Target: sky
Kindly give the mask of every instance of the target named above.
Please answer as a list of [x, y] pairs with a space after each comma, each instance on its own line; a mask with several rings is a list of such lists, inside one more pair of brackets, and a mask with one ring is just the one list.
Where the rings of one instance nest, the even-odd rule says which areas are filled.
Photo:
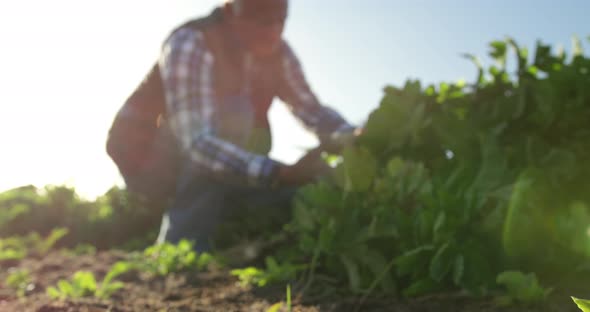
[[[0, 2], [0, 105], [3, 117], [0, 121], [0, 191], [24, 185], [66, 185], [74, 187], [81, 196], [91, 199], [122, 183], [118, 170], [105, 152], [106, 134], [116, 112], [147, 72], [158, 56], [162, 42], [171, 30], [182, 22], [209, 13], [220, 0], [85, 0], [20, 0]], [[322, 102], [336, 109], [353, 124], [361, 124], [378, 105], [385, 85], [401, 86], [408, 79], [419, 79], [425, 84], [459, 80], [474, 81], [476, 68], [459, 55], [466, 53], [477, 55], [488, 65], [488, 42], [508, 36], [532, 50], [537, 40], [569, 50], [573, 35], [584, 39], [590, 35], [588, 16], [590, 1], [586, 0], [515, 0], [477, 1], [455, 0], [444, 1], [434, 0], [291, 0], [290, 16], [284, 33], [301, 61], [308, 80]], [[301, 156], [302, 150], [318, 143], [312, 135], [303, 130], [281, 102], [275, 101], [270, 113], [274, 142], [271, 157], [291, 164]]]

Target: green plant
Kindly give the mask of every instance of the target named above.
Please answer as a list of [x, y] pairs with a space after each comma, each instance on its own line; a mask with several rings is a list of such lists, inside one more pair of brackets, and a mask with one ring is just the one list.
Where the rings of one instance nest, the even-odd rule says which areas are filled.
[[33, 232], [25, 236], [16, 236], [0, 239], [0, 260], [19, 260], [30, 254], [45, 255], [55, 244], [58, 241], [68, 233], [68, 230], [64, 228], [58, 228], [51, 231], [51, 232], [46, 238], [42, 238], [38, 233]]
[[[292, 311], [291, 294], [291, 289], [290, 285], [287, 285], [286, 296], [286, 307], [287, 311], [290, 312]], [[278, 302], [266, 310], [266, 312], [278, 312], [279, 310], [285, 306], [284, 302]]]
[[24, 258], [27, 254], [27, 248], [24, 241], [16, 237], [10, 237], [12, 238], [0, 239], [0, 261], [7, 260], [19, 260]]
[[105, 276], [101, 283], [97, 283], [93, 273], [86, 271], [79, 271], [74, 274], [70, 281], [64, 280], [59, 280], [56, 287], [51, 287], [47, 288], [47, 293], [51, 298], [64, 300], [70, 298], [78, 298], [91, 296], [102, 299], [107, 299], [112, 296], [115, 292], [124, 287], [123, 283], [119, 281], [113, 281], [117, 276], [126, 272], [132, 268], [131, 264], [124, 262], [117, 262]]
[[203, 270], [215, 260], [212, 255], [208, 253], [197, 254], [193, 249], [193, 243], [187, 240], [181, 240], [178, 244], [174, 244], [167, 242], [151, 246], [145, 249], [143, 253], [136, 253], [134, 257], [131, 261], [132, 265], [138, 270], [148, 272], [159, 275], [165, 275], [172, 273], [196, 270]]
[[239, 269], [234, 269], [230, 271], [230, 275], [238, 277], [242, 285], [254, 285], [261, 287], [273, 283], [287, 281], [294, 278], [298, 272], [303, 270], [309, 266], [305, 265], [295, 265], [287, 261], [280, 264], [272, 257], [266, 257], [265, 259], [266, 269], [262, 269], [254, 267], [250, 267]]
[[95, 278], [92, 272], [84, 271], [77, 271], [73, 276], [70, 281], [64, 280], [59, 280], [56, 287], [50, 286], [52, 287], [47, 288], [47, 293], [51, 298], [62, 300], [70, 298], [78, 298], [92, 296], [96, 293], [97, 285]]
[[132, 269], [132, 266], [125, 262], [120, 261], [114, 264], [110, 271], [106, 275], [98, 288], [95, 294], [96, 297], [101, 298], [109, 298], [114, 293], [125, 286], [121, 281], [113, 281], [113, 279], [122, 274]]
[[41, 255], [45, 255], [49, 250], [53, 248], [55, 244], [69, 233], [69, 230], [66, 228], [57, 228], [53, 229], [47, 237], [43, 239], [40, 238], [34, 233], [30, 236], [33, 247], [36, 252]]
[[571, 297], [578, 307], [584, 312], [590, 312], [590, 300], [580, 299], [575, 297]]
[[20, 215], [24, 214], [28, 211], [28, 207], [26, 205], [22, 204], [15, 204], [8, 207], [4, 209], [0, 209], [0, 227], [11, 222], [15, 219]]
[[[474, 56], [465, 55], [475, 62], [479, 73], [474, 83], [445, 83], [423, 87], [419, 81], [407, 81], [403, 87], [386, 86], [380, 106], [369, 117], [363, 134], [356, 144], [345, 149], [332, 177], [303, 188], [297, 199], [291, 227], [300, 240], [297, 249], [303, 258], [311, 259], [308, 281], [313, 282], [316, 270], [347, 284], [350, 291], [363, 294], [399, 292], [409, 297], [443, 289], [460, 288], [474, 295], [483, 295], [498, 287], [496, 276], [507, 268], [515, 270], [529, 269], [545, 279], [557, 278], [590, 259], [590, 197], [587, 191], [590, 179], [590, 147], [587, 121], [590, 117], [590, 59], [582, 54], [579, 41], [574, 40], [574, 51], [569, 59], [564, 53], [553, 53], [550, 47], [538, 42], [532, 57], [511, 38], [490, 43], [490, 55], [495, 64], [485, 69]], [[531, 284], [517, 291], [524, 300], [544, 297], [542, 289]], [[509, 68], [507, 61], [512, 50], [515, 56], [514, 68]]]
[[288, 312], [291, 312], [292, 310], [291, 293], [291, 288], [290, 284], [288, 285], [287, 286], [286, 294], [287, 306]]
[[26, 236], [31, 232], [36, 232], [43, 236], [51, 232], [54, 227], [67, 228], [70, 234], [60, 239], [58, 244], [62, 247], [71, 248], [80, 243], [85, 243], [93, 245], [98, 249], [117, 248], [127, 244], [126, 240], [135, 240], [142, 239], [142, 248], [150, 244], [144, 244], [143, 238], [153, 231], [157, 232], [161, 219], [162, 205], [158, 203], [144, 202], [124, 189], [115, 186], [103, 195], [92, 201], [80, 198], [74, 189], [68, 186], [50, 185], [40, 188], [30, 186], [22, 187], [0, 193], [0, 237]]
[[516, 271], [507, 271], [499, 274], [497, 278], [497, 283], [505, 286], [507, 291], [507, 296], [501, 298], [500, 301], [507, 304], [513, 303], [513, 301], [524, 304], [534, 304], [542, 302], [552, 292], [553, 288], [543, 288], [539, 283], [535, 274], [533, 273], [526, 274]]
[[5, 281], [6, 285], [15, 290], [18, 297], [24, 297], [27, 291], [30, 291], [34, 286], [32, 283], [32, 278], [31, 278], [29, 270], [25, 269], [17, 269], [10, 272]]

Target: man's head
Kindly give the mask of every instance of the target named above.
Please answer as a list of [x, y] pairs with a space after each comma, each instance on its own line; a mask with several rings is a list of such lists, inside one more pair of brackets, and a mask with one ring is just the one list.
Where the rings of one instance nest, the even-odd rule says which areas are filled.
[[288, 9], [288, 0], [228, 0], [224, 7], [224, 12], [228, 22], [237, 36], [254, 55], [262, 57], [273, 53], [277, 48], [280, 45], [285, 21], [287, 17]]

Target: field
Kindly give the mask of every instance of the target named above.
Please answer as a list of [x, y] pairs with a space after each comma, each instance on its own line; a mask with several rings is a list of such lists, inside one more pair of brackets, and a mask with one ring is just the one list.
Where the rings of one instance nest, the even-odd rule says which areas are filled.
[[[0, 194], [0, 311], [495, 311], [580, 311], [586, 303], [571, 298], [590, 298], [590, 127], [590, 59], [583, 54], [581, 41], [574, 38], [571, 56], [539, 42], [531, 52], [509, 38], [490, 43], [490, 56], [495, 64], [486, 68], [473, 55], [464, 55], [476, 65], [478, 76], [472, 84], [463, 81], [424, 86], [418, 81], [407, 81], [404, 86], [386, 86], [380, 106], [370, 115], [360, 140], [340, 151], [322, 154], [322, 160], [332, 168], [332, 174], [300, 189], [287, 224], [274, 222], [269, 218], [239, 218], [218, 234], [226, 248], [206, 255], [192, 252], [192, 243], [153, 245], [161, 217], [161, 205], [145, 201], [116, 187], [93, 202], [80, 199], [74, 190], [64, 186], [23, 187]], [[249, 258], [243, 247], [255, 246], [254, 241], [266, 246]]]
[[[61, 279], [68, 279], [78, 270], [93, 271], [99, 280], [107, 273], [111, 265], [126, 258], [128, 253], [115, 251], [101, 252], [95, 255], [73, 255], [56, 251], [40, 259], [27, 259], [17, 264], [11, 263], [17, 268], [30, 270], [31, 278], [30, 283], [35, 287], [26, 292], [26, 297], [19, 299], [15, 291], [4, 287], [0, 289], [0, 311], [41, 311], [45, 312], [80, 311], [106, 312], [127, 311], [269, 311], [272, 306], [282, 302], [286, 311], [286, 295], [283, 285], [261, 289], [249, 286], [242, 286], [236, 277], [231, 276], [227, 270], [214, 270], [210, 272], [178, 273], [162, 276], [153, 276], [131, 272], [121, 275], [118, 279], [124, 282], [126, 286], [107, 300], [94, 298], [69, 299], [64, 301], [54, 300], [44, 293], [45, 288], [56, 284]], [[539, 306], [526, 307], [522, 306], [498, 307], [492, 298], [475, 299], [458, 292], [453, 292], [433, 294], [414, 299], [388, 298], [376, 298], [366, 301], [360, 306], [361, 298], [332, 295], [323, 297], [312, 294], [301, 298], [294, 291], [292, 301], [292, 311], [402, 311], [492, 311], [496, 312], [529, 311], [578, 311], [566, 294], [556, 296]], [[5, 280], [11, 270], [3, 270], [0, 279]]]

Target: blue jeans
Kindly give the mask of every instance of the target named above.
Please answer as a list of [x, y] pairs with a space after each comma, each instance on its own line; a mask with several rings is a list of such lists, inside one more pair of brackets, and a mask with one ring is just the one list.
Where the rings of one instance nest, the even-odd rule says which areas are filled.
[[[213, 247], [212, 239], [217, 229], [227, 216], [246, 207], [254, 208], [254, 212], [260, 212], [260, 218], [265, 218], [264, 209], [283, 209], [286, 221], [290, 215], [290, 202], [295, 193], [294, 189], [283, 189], [275, 190], [234, 185], [217, 180], [200, 172], [190, 161], [186, 155], [180, 155], [181, 165], [177, 179], [175, 195], [170, 207], [164, 214], [157, 242], [160, 243], [165, 241], [175, 243], [184, 238], [194, 241], [196, 251], [207, 251]], [[249, 149], [259, 153], [266, 153], [269, 149], [269, 138], [257, 136], [254, 121], [254, 110], [249, 101], [244, 97], [237, 96], [227, 98], [216, 108], [215, 117], [217, 133], [220, 137], [240, 146], [247, 145], [253, 141], [257, 146]]]
[[198, 252], [210, 251], [214, 246], [213, 238], [220, 224], [231, 214], [238, 213], [240, 209], [246, 209], [259, 215], [246, 217], [266, 218], [265, 212], [269, 209], [275, 209], [284, 216], [280, 219], [287, 221], [291, 215], [291, 201], [295, 193], [294, 189], [287, 188], [275, 190], [259, 188], [238, 187], [202, 177], [189, 174], [185, 174], [179, 179], [176, 195], [171, 207], [164, 214], [157, 243], [167, 242], [176, 243], [182, 239], [187, 239], [195, 242], [194, 248]]

